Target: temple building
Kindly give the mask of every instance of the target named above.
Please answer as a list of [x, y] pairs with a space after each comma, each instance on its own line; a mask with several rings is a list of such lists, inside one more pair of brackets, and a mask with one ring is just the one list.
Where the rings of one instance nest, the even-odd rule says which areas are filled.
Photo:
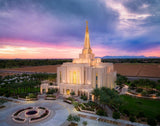
[[79, 58], [75, 59], [74, 58], [72, 62], [63, 63], [57, 70], [57, 83], [59, 87], [60, 93], [64, 95], [70, 95], [71, 92], [75, 92], [75, 95], [78, 96], [84, 94], [89, 98], [87, 99], [91, 98], [91, 93], [94, 88], [106, 87], [111, 89], [115, 87], [117, 85], [115, 84], [116, 78], [116, 72], [114, 71], [113, 64], [111, 63], [102, 63], [100, 58], [95, 58], [95, 56], [92, 51], [90, 44], [89, 36], [88, 23], [87, 21], [86, 23], [86, 30], [85, 35], [84, 46], [81, 54], [79, 54]]

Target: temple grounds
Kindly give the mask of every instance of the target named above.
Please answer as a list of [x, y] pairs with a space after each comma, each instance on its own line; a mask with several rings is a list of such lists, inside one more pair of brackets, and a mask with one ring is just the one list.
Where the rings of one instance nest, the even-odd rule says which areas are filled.
[[[64, 102], [64, 104], [59, 101], [54, 101], [41, 100], [37, 101], [23, 101], [19, 103], [8, 102], [4, 105], [6, 105], [6, 108], [0, 110], [0, 125], [3, 126], [26, 126], [30, 125], [32, 126], [47, 125], [47, 126], [55, 124], [58, 126], [58, 125], [62, 125], [66, 120], [68, 115], [69, 115], [69, 111], [67, 107]], [[12, 120], [12, 116], [15, 112], [24, 108], [31, 107], [36, 107], [41, 106], [46, 108], [50, 110], [50, 114], [47, 118], [36, 122], [31, 123], [30, 124], [28, 120], [24, 123], [18, 123]]]
[[[131, 125], [142, 126], [142, 125], [144, 126], [144, 124], [134, 123], [124, 120], [118, 120], [116, 121], [115, 119], [108, 117], [103, 117], [93, 114], [86, 113], [77, 111], [74, 109], [73, 105], [63, 102], [63, 100], [62, 99], [52, 100], [45, 100], [41, 99], [37, 101], [29, 101], [15, 100], [11, 102], [7, 102], [3, 104], [7, 107], [0, 109], [0, 126], [68, 126], [69, 122], [66, 120], [69, 114], [72, 114], [80, 116], [80, 121], [78, 124], [78, 126], [83, 126], [83, 121], [87, 121], [87, 126], [116, 126], [116, 124], [121, 124], [126, 125], [130, 124]], [[50, 110], [50, 115], [46, 118], [39, 121], [34, 122], [30, 123], [28, 120], [24, 123], [18, 123], [14, 121], [13, 122], [12, 115], [17, 111], [28, 107], [32, 107], [35, 108], [39, 106], [44, 107]]]
[[[6, 107], [0, 110], [0, 126], [37, 126], [68, 126], [69, 122], [67, 121], [66, 120], [68, 116], [70, 113], [75, 114], [79, 114], [75, 110], [73, 106], [74, 105], [72, 105], [65, 103], [60, 99], [59, 99], [55, 101], [51, 100], [47, 100], [29, 101], [23, 101], [19, 100], [18, 102], [6, 102], [5, 105]], [[41, 106], [47, 108], [49, 111], [50, 109], [50, 114], [47, 118], [40, 121], [35, 122], [31, 123], [30, 124], [28, 120], [24, 123], [18, 123], [14, 121], [13, 122], [12, 116], [15, 112], [24, 108], [31, 107], [32, 105], [33, 109], [35, 107]], [[103, 122], [99, 122], [96, 120], [85, 118], [81, 117], [81, 121], [79, 123], [81, 126], [83, 121], [87, 121], [88, 122], [88, 126], [109, 126], [113, 126], [115, 125]], [[85, 115], [87, 115], [86, 113]]]

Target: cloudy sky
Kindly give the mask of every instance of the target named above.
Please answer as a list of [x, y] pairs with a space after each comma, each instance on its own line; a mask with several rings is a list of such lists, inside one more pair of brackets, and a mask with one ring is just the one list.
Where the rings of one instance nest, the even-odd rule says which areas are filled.
[[138, 56], [142, 55], [147, 56], [160, 56], [160, 0], [0, 0], [0, 58], [76, 58], [83, 48], [86, 20], [88, 21], [90, 37], [91, 46], [96, 56], [122, 56], [126, 55], [133, 56]]

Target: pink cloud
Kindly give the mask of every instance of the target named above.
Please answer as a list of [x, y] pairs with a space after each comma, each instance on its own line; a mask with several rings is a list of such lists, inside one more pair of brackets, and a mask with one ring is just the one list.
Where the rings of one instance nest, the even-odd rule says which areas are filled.
[[[78, 58], [79, 54], [80, 53], [81, 53], [83, 46], [81, 47], [74, 47], [66, 45], [65, 42], [63, 44], [59, 45], [52, 44], [50, 43], [38, 42], [22, 40], [18, 40], [12, 39], [14, 40], [8, 39], [0, 39], [0, 58], [4, 58], [11, 59], [18, 58], [27, 59], [27, 58], [34, 59], [40, 59], [63, 58]], [[131, 55], [129, 56], [135, 55], [154, 56], [159, 56], [160, 58], [160, 47], [157, 47], [153, 49], [146, 50], [142, 52], [137, 52], [136, 54], [132, 52], [128, 52], [125, 50], [120, 50], [112, 48], [110, 48], [106, 46], [91, 46], [92, 50], [96, 57], [97, 56], [102, 57], [107, 55], [110, 56], [116, 56]]]

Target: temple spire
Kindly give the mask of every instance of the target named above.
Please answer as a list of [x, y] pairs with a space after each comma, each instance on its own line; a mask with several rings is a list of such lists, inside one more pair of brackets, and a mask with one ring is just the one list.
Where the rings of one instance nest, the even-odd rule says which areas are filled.
[[85, 38], [84, 45], [84, 49], [90, 49], [90, 45], [89, 34], [88, 25], [88, 21], [86, 21], [86, 27]]

